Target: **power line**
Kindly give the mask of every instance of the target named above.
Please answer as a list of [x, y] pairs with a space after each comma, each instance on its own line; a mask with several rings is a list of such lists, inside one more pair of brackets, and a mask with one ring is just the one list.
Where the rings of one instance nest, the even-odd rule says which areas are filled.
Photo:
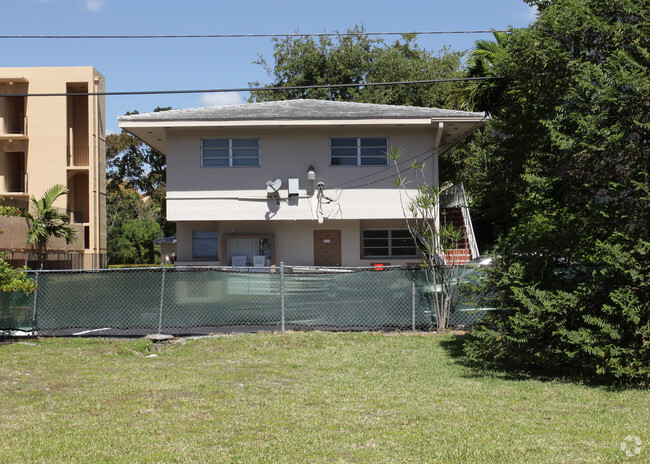
[[259, 34], [255, 33], [247, 34], [189, 34], [139, 35], [0, 35], [0, 39], [184, 39], [188, 38], [192, 39], [213, 38], [251, 38], [314, 37], [351, 36], [380, 36], [403, 35], [435, 35], [458, 34], [483, 34], [497, 32], [510, 32], [506, 30], [464, 30], [462, 31], [441, 31], [385, 32], [348, 32], [326, 33], [302, 33], [280, 34]]
[[299, 90], [329, 88], [343, 88], [400, 85], [425, 84], [452, 82], [460, 82], [502, 79], [498, 76], [496, 77], [475, 77], [453, 78], [420, 80], [381, 82], [356, 83], [342, 84], [327, 84], [296, 86], [280, 86], [213, 89], [171, 90], [133, 91], [70, 93], [28, 93], [0, 94], [0, 97], [46, 97], [69, 96], [118, 96], [141, 95], [178, 94], [213, 93], [238, 92]]
[[[431, 149], [415, 155], [413, 155], [408, 158], [397, 163], [398, 166], [411, 161], [430, 152], [432, 153], [420, 160], [422, 161], [426, 161], [432, 158], [436, 155], [442, 156], [457, 144], [452, 144], [448, 142], [437, 149]], [[395, 166], [389, 166], [374, 173], [368, 174], [334, 186], [332, 189], [336, 189], [348, 184], [357, 182], [363, 179], [377, 175], [378, 175], [394, 167]], [[393, 178], [395, 178], [395, 174], [361, 184], [359, 184], [343, 188], [343, 190], [348, 190], [365, 187], [371, 185]], [[476, 129], [466, 133], [458, 142], [464, 140], [470, 136]], [[401, 172], [405, 172], [413, 169], [412, 163]]]
[[[354, 183], [366, 178], [373, 177], [382, 173], [386, 171], [395, 169], [389, 162], [388, 166], [375, 172], [338, 184], [329, 188], [336, 189], [346, 185]], [[433, 151], [433, 149], [428, 149], [421, 153], [412, 156], [404, 160], [399, 161], [397, 164], [400, 165], [411, 161]], [[370, 182], [375, 183], [388, 178], [384, 178], [379, 180]], [[433, 153], [427, 157], [426, 159], [430, 158], [433, 154]], [[355, 187], [348, 187], [351, 188], [357, 188]]]

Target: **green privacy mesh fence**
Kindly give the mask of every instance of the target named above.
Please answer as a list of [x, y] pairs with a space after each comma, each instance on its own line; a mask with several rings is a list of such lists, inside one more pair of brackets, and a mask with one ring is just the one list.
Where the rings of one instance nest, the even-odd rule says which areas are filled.
[[[0, 294], [0, 330], [36, 331], [43, 335], [100, 334], [132, 335], [156, 332], [178, 334], [207, 333], [225, 330], [304, 330], [376, 330], [381, 329], [428, 330], [436, 325], [431, 309], [431, 288], [422, 269], [386, 268], [379, 270], [372, 268], [303, 268], [284, 265], [276, 268], [185, 268], [181, 267], [84, 271], [31, 271], [39, 289], [32, 296], [16, 293]], [[452, 315], [451, 325], [467, 325], [479, 319], [485, 311], [459, 301]]]

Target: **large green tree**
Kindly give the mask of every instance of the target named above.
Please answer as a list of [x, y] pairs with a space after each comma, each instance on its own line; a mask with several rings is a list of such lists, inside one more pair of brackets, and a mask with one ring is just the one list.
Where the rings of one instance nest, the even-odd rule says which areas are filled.
[[107, 192], [107, 248], [111, 264], [153, 264], [157, 262], [158, 254], [152, 240], [163, 237], [163, 231], [158, 221], [160, 214], [160, 205], [149, 198], [145, 197], [133, 188], [123, 186]]
[[[275, 38], [272, 66], [262, 57], [257, 61], [267, 72], [271, 80], [265, 86], [282, 87], [402, 81], [460, 77], [463, 73], [461, 66], [462, 53], [444, 49], [436, 53], [420, 48], [415, 41], [416, 35], [405, 34], [393, 43], [387, 43], [380, 39], [363, 35], [364, 27], [356, 26], [344, 34], [333, 36]], [[453, 103], [451, 82], [428, 84], [354, 87], [330, 87], [314, 89], [272, 90], [253, 90], [249, 101], [261, 101], [308, 98], [326, 100], [352, 101], [370, 103], [441, 107], [449, 107]], [[250, 87], [259, 87], [263, 83], [253, 82]]]
[[473, 331], [473, 341], [467, 345], [467, 352], [475, 359], [508, 361], [521, 368], [586, 374], [605, 379], [615, 378], [650, 383], [650, 249], [648, 238], [650, 211], [648, 175], [650, 168], [650, 4], [633, 0], [529, 0], [540, 9], [538, 19], [528, 28], [514, 30], [501, 44], [506, 51], [490, 55], [491, 72], [503, 78], [499, 93], [482, 92], [492, 114], [495, 135], [489, 142], [485, 177], [493, 179], [493, 198], [502, 198], [505, 226], [500, 237], [498, 251], [501, 258], [492, 279], [495, 303], [513, 310], [514, 315], [491, 318]]
[[[166, 159], [164, 155], [123, 130], [120, 134], [112, 134], [106, 137], [107, 158], [107, 246], [110, 262], [114, 264], [133, 264], [154, 263], [156, 255], [151, 241], [162, 236], [175, 234], [175, 224], [166, 220]], [[166, 111], [171, 107], [157, 107], [153, 112]], [[127, 114], [138, 114], [136, 111]]]

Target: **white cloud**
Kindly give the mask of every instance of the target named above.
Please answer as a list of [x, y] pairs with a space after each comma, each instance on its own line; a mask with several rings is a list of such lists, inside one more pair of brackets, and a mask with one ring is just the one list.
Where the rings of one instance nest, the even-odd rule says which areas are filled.
[[200, 96], [199, 101], [203, 104], [207, 106], [228, 106], [241, 104], [245, 103], [245, 102], [240, 94], [236, 92], [222, 92], [218, 93], [207, 93]]
[[85, 0], [83, 1], [84, 5], [84, 8], [89, 11], [96, 12], [104, 8], [107, 0]]
[[530, 23], [531, 22], [535, 21], [537, 18], [538, 10], [536, 6], [530, 6], [524, 11], [520, 13], [515, 14], [514, 16], [518, 19], [523, 20]]

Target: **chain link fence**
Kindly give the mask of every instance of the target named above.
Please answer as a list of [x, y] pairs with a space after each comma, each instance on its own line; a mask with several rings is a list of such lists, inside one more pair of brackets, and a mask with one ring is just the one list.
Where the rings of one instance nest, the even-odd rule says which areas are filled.
[[[268, 268], [206, 267], [184, 267], [58, 271], [29, 271], [38, 288], [34, 294], [27, 295], [16, 292], [0, 294], [0, 329], [6, 331], [19, 330], [54, 336], [80, 335], [137, 336], [152, 333], [182, 335], [240, 331], [331, 330], [430, 330], [435, 327], [435, 317], [432, 312], [432, 294], [424, 270], [417, 268], [389, 267], [377, 268], [311, 268], [280, 265]], [[456, 326], [469, 325], [483, 316], [485, 309], [458, 300], [450, 324]]]

